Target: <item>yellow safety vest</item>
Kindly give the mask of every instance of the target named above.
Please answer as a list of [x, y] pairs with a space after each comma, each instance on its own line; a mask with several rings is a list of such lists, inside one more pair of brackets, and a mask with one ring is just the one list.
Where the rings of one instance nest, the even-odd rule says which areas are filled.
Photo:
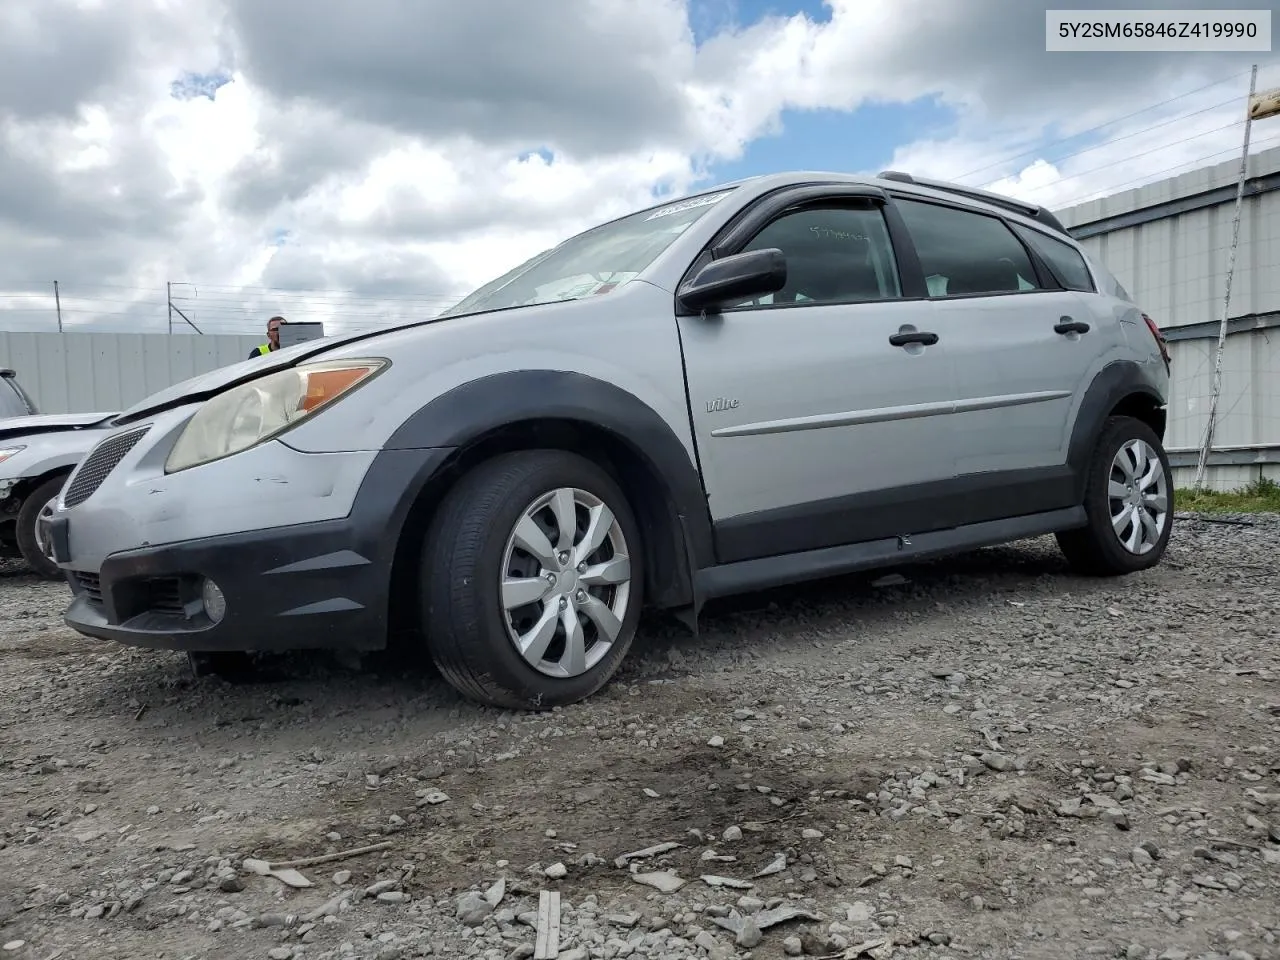
[[256, 347], [256, 351], [259, 356], [265, 355], [271, 352], [271, 346], [269, 342]]

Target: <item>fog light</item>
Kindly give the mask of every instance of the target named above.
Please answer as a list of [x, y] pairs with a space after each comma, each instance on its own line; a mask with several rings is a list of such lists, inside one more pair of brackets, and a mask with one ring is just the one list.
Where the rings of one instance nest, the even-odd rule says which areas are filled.
[[214, 581], [204, 578], [201, 592], [204, 609], [208, 617], [215, 623], [220, 622], [226, 611], [226, 599], [222, 591]]

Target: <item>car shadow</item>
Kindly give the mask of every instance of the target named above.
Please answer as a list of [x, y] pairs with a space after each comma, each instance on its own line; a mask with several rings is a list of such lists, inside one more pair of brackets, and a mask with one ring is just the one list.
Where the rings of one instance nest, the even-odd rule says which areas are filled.
[[[1037, 598], [1130, 590], [1127, 580], [1074, 577], [1051, 538], [1041, 538], [915, 563], [811, 581], [715, 601], [704, 608], [696, 635], [672, 616], [658, 612], [645, 614], [632, 649], [614, 680], [595, 696], [625, 704], [642, 686], [729, 668], [742, 659], [777, 654], [811, 655], [815, 642], [835, 639], [876, 644], [904, 617], [943, 636], [947, 622], [956, 616], [1037, 602]], [[320, 650], [252, 656], [221, 675], [198, 675], [184, 654], [126, 648], [88, 640], [58, 627], [57, 655], [87, 658], [81, 675], [88, 683], [77, 715], [117, 723], [130, 720], [172, 734], [211, 726], [232, 740], [259, 725], [305, 723], [324, 728], [343, 726], [365, 730], [406, 723], [423, 736], [505, 712], [476, 705], [449, 686], [430, 663], [420, 640], [360, 658]], [[36, 660], [38, 650], [23, 642], [11, 654]]]
[[[979, 550], [950, 557], [817, 580], [713, 601], [704, 606], [696, 638], [687, 626], [667, 613], [647, 612], [618, 680], [633, 682], [669, 672], [672, 647], [695, 658], [713, 647], [742, 642], [743, 634], [769, 628], [775, 645], [788, 643], [787, 628], [797, 625], [819, 628], [862, 618], [870, 621], [914, 607], [946, 617], [935, 605], [964, 606], [999, 592], [1013, 597], [1058, 578], [1068, 578], [1073, 592], [1099, 588], [1105, 582], [1072, 577], [1062, 556], [1049, 544], [1028, 542]], [[428, 696], [447, 705], [474, 708], [443, 681], [418, 642], [408, 641], [363, 657], [319, 651], [253, 655], [218, 664], [216, 673], [198, 673], [183, 656], [180, 663], [165, 660], [166, 685], [259, 689], [286, 685], [295, 697], [324, 698], [326, 686], [355, 684], [379, 689], [379, 698], [414, 698]], [[145, 660], [138, 663], [136, 681], [145, 683]]]
[[18, 557], [12, 557], [5, 555], [0, 555], [0, 582], [11, 583], [26, 583], [37, 584], [45, 581], [34, 573], [24, 560]]

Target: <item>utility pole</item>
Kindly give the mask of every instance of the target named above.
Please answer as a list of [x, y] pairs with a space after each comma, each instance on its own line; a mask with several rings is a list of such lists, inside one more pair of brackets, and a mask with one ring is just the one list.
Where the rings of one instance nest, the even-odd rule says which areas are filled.
[[[203, 331], [199, 329], [193, 321], [173, 302], [172, 293], [172, 282], [167, 282], [166, 286], [167, 290], [169, 334], [173, 334], [174, 316], [175, 313], [198, 334], [203, 334]], [[180, 281], [180, 286], [184, 283]]]
[[53, 283], [55, 298], [55, 304], [57, 315], [58, 330], [60, 334], [63, 332], [63, 325], [60, 301], [59, 283], [56, 279]]
[[1198, 460], [1193, 489], [1198, 492], [1202, 489], [1207, 469], [1207, 462], [1212, 448], [1216, 424], [1217, 411], [1222, 387], [1222, 367], [1228, 328], [1229, 308], [1234, 270], [1239, 240], [1243, 196], [1247, 173], [1247, 165], [1252, 122], [1255, 117], [1254, 103], [1256, 90], [1257, 68], [1256, 64], [1252, 66], [1248, 101], [1247, 99], [1242, 153], [1236, 190], [1231, 245], [1230, 245], [1214, 366], [1208, 419]]

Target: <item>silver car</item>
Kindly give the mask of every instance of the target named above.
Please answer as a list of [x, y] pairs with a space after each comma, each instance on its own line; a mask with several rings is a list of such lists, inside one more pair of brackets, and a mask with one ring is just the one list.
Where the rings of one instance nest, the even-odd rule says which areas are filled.
[[1170, 537], [1174, 505], [1163, 438], [1170, 362], [1158, 330], [1101, 264], [1089, 259], [1047, 210], [986, 193], [889, 172], [875, 178], [803, 172], [749, 179], [638, 212], [577, 235], [471, 294], [442, 316], [392, 329], [299, 345], [184, 382], [137, 405], [73, 472], [49, 521], [48, 538], [76, 593], [65, 620], [80, 633], [127, 644], [202, 653], [320, 648], [375, 651], [401, 635], [418, 638], [451, 683], [474, 700], [512, 709], [543, 709], [584, 699], [606, 683], [629, 650], [643, 604], [674, 611], [695, 629], [700, 606], [713, 597], [1053, 533], [1076, 570], [1111, 577], [1157, 565]]

